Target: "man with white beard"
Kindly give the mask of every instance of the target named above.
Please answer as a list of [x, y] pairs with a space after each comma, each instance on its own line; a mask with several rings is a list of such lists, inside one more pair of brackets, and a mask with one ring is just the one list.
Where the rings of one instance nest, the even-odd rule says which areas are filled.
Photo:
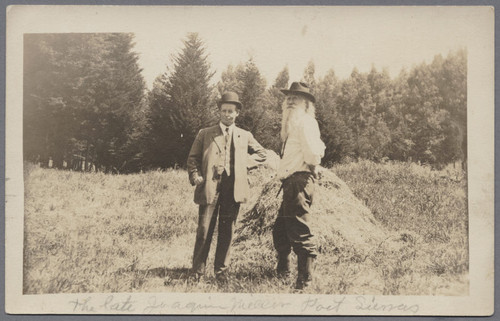
[[312, 284], [312, 275], [313, 261], [317, 254], [310, 223], [311, 219], [310, 209], [313, 199], [315, 180], [319, 178], [319, 165], [324, 154], [325, 146], [320, 137], [319, 127], [315, 117], [315, 110], [314, 106], [315, 98], [311, 93], [308, 85], [302, 82], [293, 82], [289, 90], [280, 90], [287, 96], [283, 104], [283, 113], [281, 133], [282, 145], [281, 158], [277, 176], [282, 180], [283, 199], [273, 230], [273, 240], [274, 246], [278, 253], [277, 276], [287, 278], [290, 274], [290, 263], [289, 256], [292, 248], [297, 256], [298, 270], [296, 285], [296, 289], [304, 289]]

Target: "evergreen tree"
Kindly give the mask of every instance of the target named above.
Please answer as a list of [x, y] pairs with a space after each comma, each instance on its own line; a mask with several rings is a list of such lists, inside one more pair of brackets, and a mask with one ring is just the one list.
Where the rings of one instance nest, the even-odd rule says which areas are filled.
[[244, 72], [239, 75], [242, 87], [241, 88], [240, 101], [242, 102], [243, 108], [237, 120], [237, 125], [255, 134], [259, 130], [259, 126], [264, 116], [264, 109], [262, 105], [262, 96], [264, 93], [266, 86], [266, 81], [261, 75], [253, 59], [249, 59], [245, 66]]
[[85, 159], [87, 164], [92, 163], [98, 168], [119, 169], [127, 157], [125, 149], [129, 141], [132, 115], [140, 105], [143, 98], [144, 82], [137, 61], [137, 54], [133, 52], [133, 35], [122, 33], [118, 34], [35, 34], [25, 35], [24, 80], [24, 115], [25, 155], [26, 159], [40, 159], [43, 163], [47, 163], [48, 158], [53, 158], [55, 167], [62, 167], [63, 160], [70, 163], [75, 154]]
[[303, 78], [300, 80], [304, 82], [308, 85], [313, 93], [316, 85], [315, 72], [315, 65], [313, 61], [311, 60], [306, 67], [304, 71]]
[[226, 91], [233, 91], [237, 93], [243, 106], [236, 120], [236, 125], [251, 132], [258, 137], [255, 133], [259, 131], [260, 122], [264, 119], [263, 96], [266, 85], [265, 79], [261, 75], [259, 69], [251, 57], [244, 65], [240, 64], [236, 67], [229, 66], [226, 71], [222, 73], [221, 80], [218, 85], [219, 92], [221, 95]]
[[198, 131], [202, 128], [215, 124], [217, 109], [212, 93], [213, 88], [210, 84], [210, 80], [213, 76], [204, 45], [197, 33], [189, 33], [184, 43], [184, 47], [180, 53], [173, 58], [174, 64], [172, 70], [164, 73], [157, 78], [149, 95], [149, 107], [148, 120], [149, 130], [146, 156], [151, 166], [165, 168], [185, 164], [190, 148]]
[[238, 93], [238, 95], [241, 95], [243, 86], [242, 82], [240, 78], [244, 72], [245, 66], [240, 63], [236, 67], [229, 65], [226, 70], [222, 72], [221, 76], [221, 80], [218, 82], [217, 87], [220, 96], [227, 91], [232, 91]]
[[264, 115], [263, 118], [265, 120], [260, 123], [259, 131], [256, 134], [257, 140], [265, 147], [274, 151], [279, 154], [281, 149], [281, 142], [280, 133], [281, 129], [282, 107], [285, 97], [280, 90], [283, 89], [288, 88], [289, 76], [288, 67], [285, 67], [277, 76], [273, 85], [267, 89], [263, 96]]
[[[290, 79], [289, 78], [289, 71], [288, 66], [285, 66], [281, 72], [280, 70], [280, 72], [276, 78], [272, 88], [279, 90], [284, 89], [288, 89]], [[282, 101], [284, 101], [284, 96], [279, 96], [283, 98]]]
[[101, 69], [102, 76], [94, 80], [93, 92], [95, 96], [97, 109], [89, 114], [89, 118], [95, 117], [94, 126], [84, 126], [81, 131], [90, 138], [91, 143], [95, 148], [95, 155], [96, 163], [120, 171], [125, 167], [130, 160], [131, 137], [133, 129], [133, 121], [136, 110], [140, 109], [143, 101], [145, 85], [138, 63], [138, 55], [132, 51], [133, 45], [133, 34], [109, 34], [104, 40], [108, 45], [101, 58], [105, 62]]
[[23, 128], [24, 160], [38, 161], [47, 166], [50, 157], [57, 159], [56, 165], [61, 167], [65, 151], [71, 149], [71, 140], [74, 136], [72, 129], [79, 124], [74, 120], [75, 110], [65, 102], [66, 87], [64, 66], [61, 61], [64, 57], [63, 51], [67, 47], [64, 41], [68, 37], [42, 34], [26, 34], [24, 38], [23, 99]]

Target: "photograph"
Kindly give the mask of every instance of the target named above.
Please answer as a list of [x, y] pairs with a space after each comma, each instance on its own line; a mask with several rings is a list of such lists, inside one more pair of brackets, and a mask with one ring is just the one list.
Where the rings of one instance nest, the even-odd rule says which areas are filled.
[[15, 5], [7, 8], [6, 196], [6, 313], [48, 314], [365, 315], [489, 315], [493, 313], [494, 73], [494, 8], [485, 6], [101, 6]]

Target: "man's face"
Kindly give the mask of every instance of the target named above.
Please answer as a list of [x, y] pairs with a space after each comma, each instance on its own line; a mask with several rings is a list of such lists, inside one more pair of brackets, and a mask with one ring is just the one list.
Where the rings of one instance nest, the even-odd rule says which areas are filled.
[[225, 126], [229, 126], [233, 124], [234, 124], [236, 118], [239, 114], [236, 105], [228, 103], [223, 103], [220, 107], [220, 120]]
[[286, 96], [286, 105], [288, 110], [302, 108], [305, 110], [306, 105], [306, 101], [304, 97], [299, 95], [291, 94], [290, 94]]

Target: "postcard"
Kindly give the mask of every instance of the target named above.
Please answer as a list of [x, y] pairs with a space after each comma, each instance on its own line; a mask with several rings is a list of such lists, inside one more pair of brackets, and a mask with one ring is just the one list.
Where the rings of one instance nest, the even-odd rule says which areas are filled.
[[391, 315], [485, 316], [494, 313], [494, 8], [483, 6], [104, 6], [12, 5], [7, 8], [6, 97], [6, 258], [6, 313], [14, 314], [243, 315]]

